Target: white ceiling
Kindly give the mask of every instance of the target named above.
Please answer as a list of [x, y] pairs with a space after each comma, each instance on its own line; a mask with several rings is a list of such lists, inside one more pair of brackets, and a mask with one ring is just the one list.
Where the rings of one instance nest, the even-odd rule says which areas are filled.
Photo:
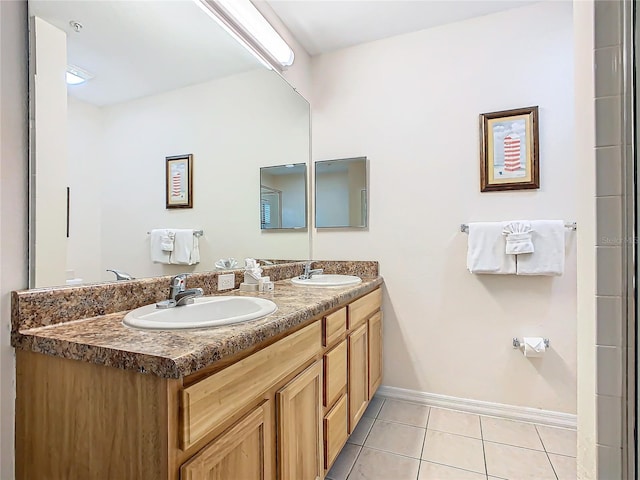
[[[186, 0], [170, 1], [127, 1], [29, 0], [30, 13], [38, 16], [66, 32], [68, 62], [93, 74], [94, 78], [84, 84], [68, 87], [69, 94], [84, 101], [100, 106], [112, 104], [159, 93], [262, 67], [256, 59], [233, 39], [193, 1]], [[84, 25], [80, 32], [76, 33], [69, 24], [72, 19]]]
[[392, 36], [416, 31], [531, 4], [537, 2], [524, 0], [382, 0], [258, 0], [267, 2], [309, 54], [314, 55], [330, 52], [339, 49]]

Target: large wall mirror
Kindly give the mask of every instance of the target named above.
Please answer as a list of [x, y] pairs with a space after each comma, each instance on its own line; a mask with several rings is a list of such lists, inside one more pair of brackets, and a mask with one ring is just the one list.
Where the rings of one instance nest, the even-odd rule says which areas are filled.
[[367, 161], [366, 157], [321, 161], [315, 162], [315, 193], [316, 197], [315, 206], [315, 224], [317, 228], [366, 228], [368, 224], [368, 198]]
[[[309, 104], [278, 74], [266, 68], [192, 1], [30, 1], [31, 71], [31, 151], [30, 287], [64, 285], [70, 277], [85, 283], [115, 279], [106, 269], [122, 269], [137, 278], [191, 271], [213, 271], [218, 258], [309, 258], [308, 231], [279, 231], [266, 235], [261, 231], [259, 184], [260, 167], [308, 163], [310, 147]], [[202, 228], [204, 235], [199, 239], [200, 263], [190, 266], [154, 264], [150, 258], [148, 231], [159, 228]], [[167, 156], [193, 155], [193, 208], [167, 209], [165, 203], [165, 165]], [[88, 80], [76, 85], [65, 84], [65, 74], [69, 66]]]
[[260, 206], [261, 228], [265, 230], [294, 229], [307, 228], [307, 189], [306, 164], [301, 164], [290, 164], [281, 166], [263, 167], [260, 171]]

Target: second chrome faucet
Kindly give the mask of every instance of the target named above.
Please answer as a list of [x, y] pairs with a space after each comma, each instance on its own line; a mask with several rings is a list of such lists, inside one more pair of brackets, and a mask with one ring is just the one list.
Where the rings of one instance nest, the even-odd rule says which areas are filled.
[[186, 289], [186, 279], [189, 274], [180, 274], [173, 277], [172, 276], [169, 293], [169, 299], [156, 303], [156, 308], [170, 308], [182, 306], [194, 303], [194, 298], [203, 296], [204, 292], [202, 288], [196, 288]]

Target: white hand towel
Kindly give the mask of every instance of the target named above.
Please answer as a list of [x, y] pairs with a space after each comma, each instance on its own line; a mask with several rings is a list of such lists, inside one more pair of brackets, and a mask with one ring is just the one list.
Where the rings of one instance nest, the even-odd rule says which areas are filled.
[[199, 248], [199, 239], [194, 233], [194, 229], [176, 229], [175, 232], [174, 245], [174, 249], [171, 253], [170, 263], [174, 264], [193, 265], [199, 263], [200, 259]]
[[161, 247], [163, 251], [168, 252], [172, 252], [174, 248], [175, 230], [165, 230], [165, 232], [161, 239]]
[[562, 275], [564, 271], [565, 255], [565, 232], [564, 221], [560, 220], [538, 220], [536, 221], [531, 221], [532, 231], [532, 241], [535, 247], [535, 252], [531, 254], [517, 256], [517, 275]]
[[470, 272], [476, 274], [516, 274], [516, 265], [515, 256], [505, 254], [506, 242], [502, 232], [505, 226], [509, 222], [478, 222], [469, 224], [468, 248], [467, 257], [467, 267]]
[[150, 253], [151, 261], [154, 263], [170, 264], [170, 252], [164, 250], [162, 246], [163, 242], [163, 239], [166, 235], [167, 229], [153, 229], [150, 233]]
[[503, 233], [506, 237], [506, 243], [505, 254], [510, 255], [533, 253], [534, 251], [534, 246], [532, 242], [531, 229], [531, 224], [527, 221], [513, 221], [508, 223], [503, 230]]

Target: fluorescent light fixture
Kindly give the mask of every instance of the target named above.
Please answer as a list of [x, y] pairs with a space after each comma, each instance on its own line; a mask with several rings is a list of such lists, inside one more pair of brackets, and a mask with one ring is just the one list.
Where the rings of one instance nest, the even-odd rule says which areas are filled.
[[[289, 46], [249, 0], [194, 0], [203, 10], [264, 64], [271, 63], [280, 70], [293, 64], [294, 58], [294, 52]], [[272, 65], [267, 65], [270, 69]]]
[[81, 84], [89, 80], [94, 77], [90, 73], [76, 66], [72, 65], [68, 65], [66, 72], [66, 83], [69, 85], [76, 85]]

